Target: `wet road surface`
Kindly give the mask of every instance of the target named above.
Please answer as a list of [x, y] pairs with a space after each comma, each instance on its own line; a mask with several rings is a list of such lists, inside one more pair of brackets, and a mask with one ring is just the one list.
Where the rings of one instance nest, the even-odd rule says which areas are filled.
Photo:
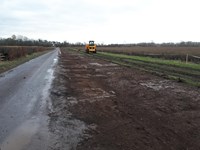
[[0, 149], [3, 150], [37, 150], [46, 149], [48, 141], [48, 134], [47, 121], [48, 117], [46, 115], [48, 107], [50, 107], [50, 102], [48, 93], [53, 77], [54, 67], [57, 61], [57, 56], [59, 52], [59, 49], [55, 49], [55, 50], [41, 56], [0, 75]]

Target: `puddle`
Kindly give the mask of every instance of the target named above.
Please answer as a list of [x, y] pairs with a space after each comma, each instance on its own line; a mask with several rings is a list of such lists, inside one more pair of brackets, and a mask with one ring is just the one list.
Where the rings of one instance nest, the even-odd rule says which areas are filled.
[[76, 149], [76, 148], [78, 144], [82, 139], [82, 137], [84, 134], [85, 136], [84, 131], [89, 128], [85, 125], [85, 123], [79, 120], [70, 118], [65, 118], [59, 117], [56, 122], [56, 124], [54, 124], [55, 128], [52, 132], [53, 132], [50, 139], [51, 139], [50, 143], [51, 143], [50, 149], [55, 150], [55, 149], [64, 150]]
[[60, 48], [57, 48], [59, 56], [60, 55], [62, 54], [60, 50]]
[[31, 140], [33, 135], [38, 131], [39, 125], [39, 119], [35, 118], [31, 118], [33, 119], [27, 121], [15, 130], [13, 134], [9, 136], [8, 137], [2, 144], [0, 149], [3, 150], [21, 150], [29, 144]]
[[1, 73], [3, 74], [0, 74], [0, 78], [3, 77], [5, 77], [5, 74]]
[[87, 65], [81, 65], [82, 68], [87, 69], [88, 68]]
[[98, 74], [94, 76], [98, 77], [102, 77], [106, 78], [107, 76], [106, 75]]
[[[55, 77], [54, 76], [54, 69], [52, 68], [47, 70], [47, 75], [45, 76], [46, 84], [42, 92], [42, 103], [41, 108], [42, 106], [45, 110], [45, 107], [47, 107], [49, 111], [50, 110], [51, 112], [52, 108], [52, 104], [51, 102], [49, 90], [51, 87], [52, 82]], [[54, 64], [55, 66], [55, 63]]]
[[102, 67], [102, 66], [107, 67], [111, 67], [118, 66], [118, 65], [113, 63], [105, 64], [93, 63], [89, 63], [90, 65]]
[[108, 75], [112, 75], [116, 73], [111, 72], [107, 72]]
[[83, 92], [84, 94], [85, 92], [84, 96], [87, 97], [80, 100], [78, 100], [83, 102], [86, 101], [93, 102], [102, 100], [102, 99], [111, 97], [115, 96], [115, 92], [113, 91], [107, 92], [100, 88], [86, 88], [82, 90]]
[[[67, 102], [69, 105], [73, 105], [77, 103], [77, 99], [74, 97], [70, 96], [66, 98], [66, 102], [64, 97], [60, 96], [53, 95], [53, 96], [55, 99], [55, 101], [53, 103], [54, 111], [53, 111], [49, 114], [50, 118], [50, 122], [49, 127], [50, 127], [49, 150], [71, 150], [76, 149], [77, 146], [80, 141], [86, 136], [85, 132], [88, 128], [88, 127], [83, 121], [76, 119], [72, 116], [71, 111], [70, 113], [66, 104]], [[63, 91], [62, 89], [61, 93]]]
[[88, 63], [93, 66], [97, 66], [102, 67], [104, 65], [97, 63]]
[[[55, 65], [57, 64], [58, 60], [58, 55], [55, 59], [54, 57], [53, 64], [52, 63], [51, 68], [47, 70], [47, 75], [45, 76], [46, 84], [42, 92], [42, 103], [43, 105], [41, 106], [46, 107], [47, 105], [47, 107], [51, 112], [52, 110], [52, 105], [50, 97], [49, 88], [50, 90], [53, 81], [55, 77], [54, 75], [55, 69]], [[60, 49], [59, 49], [58, 53], [61, 54]]]
[[54, 65], [58, 62], [58, 59], [56, 57], [53, 62], [53, 66]]
[[74, 97], [67, 97], [68, 102], [72, 105], [79, 103], [78, 102], [76, 98]]
[[105, 64], [102, 66], [108, 67], [112, 67], [117, 66], [119, 65], [112, 63], [108, 63], [110, 64]]
[[173, 88], [172, 84], [171, 86], [168, 80], [159, 81], [155, 80], [152, 80], [152, 81], [141, 83], [140, 84], [140, 85], [145, 86], [154, 90], [157, 91], [169, 88]]
[[81, 74], [74, 74], [74, 77], [80, 79], [89, 79], [91, 75], [89, 74], [84, 75], [84, 76]]

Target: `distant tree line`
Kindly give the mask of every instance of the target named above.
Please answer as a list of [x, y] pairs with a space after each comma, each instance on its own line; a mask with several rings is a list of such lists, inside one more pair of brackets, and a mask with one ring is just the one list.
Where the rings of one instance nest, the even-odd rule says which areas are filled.
[[[19, 36], [13, 35], [9, 38], [0, 38], [0, 46], [40, 46], [49, 47], [53, 46], [60, 47], [81, 47], [85, 45], [86, 43], [77, 42], [75, 43], [70, 43], [66, 41], [62, 42], [54, 41], [40, 40], [42, 39], [34, 40], [30, 39], [24, 36], [18, 35]], [[97, 43], [98, 46], [116, 47], [125, 47], [123, 46], [130, 47], [138, 46], [145, 47], [159, 47], [157, 46], [166, 47], [200, 47], [200, 42], [196, 42], [188, 41], [187, 42], [181, 41], [183, 42], [176, 43], [170, 42], [166, 43], [162, 43], [146, 42], [139, 43], [121, 44], [99, 44]]]
[[[175, 43], [170, 42], [168, 43], [156, 43], [152, 42], [148, 43], [142, 42], [144, 43], [129, 44], [109, 44], [105, 46], [111, 47], [120, 47], [124, 46], [131, 47], [135, 46], [148, 47], [160, 47], [158, 46], [165, 47], [200, 47], [200, 42], [194, 42], [190, 41], [186, 42], [182, 41], [183, 42]], [[105, 45], [98, 45], [100, 46], [104, 46]]]
[[[160, 47], [158, 46], [163, 47], [200, 47], [200, 42], [196, 42], [188, 41], [187, 42], [181, 41], [183, 42], [175, 43], [171, 42], [167, 43], [160, 43], [148, 42], [150, 43], [146, 42], [139, 43], [123, 44], [99, 44], [97, 43], [98, 46], [101, 47], [99, 46], [106, 47], [104, 46], [109, 47], [133, 47], [137, 46], [144, 47]], [[60, 47], [67, 47], [69, 46], [74, 47], [72, 46], [76, 47], [80, 47], [85, 46], [86, 43], [76, 42], [78, 43], [71, 43], [64, 41], [66, 42], [59, 43], [61, 42], [57, 42], [56, 45]]]
[[45, 40], [37, 39], [39, 40], [33, 40], [21, 35], [19, 36], [12, 35], [10, 38], [0, 38], [0, 46], [39, 46], [50, 47], [54, 45], [54, 42]]
[[30, 39], [28, 37], [20, 35], [16, 36], [17, 35], [12, 35], [11, 37], [7, 38], [0, 38], [0, 46], [37, 46], [52, 47], [52, 46], [59, 47], [67, 47], [69, 46], [73, 47], [82, 46], [86, 44], [84, 43], [78, 42], [74, 43], [70, 43], [66, 41], [62, 42], [54, 41], [49, 41], [40, 39], [36, 40]]
[[[168, 43], [156, 43], [152, 42], [146, 43], [147, 42], [128, 44], [99, 44], [97, 43], [98, 46], [101, 47], [99, 46], [106, 47], [104, 46], [109, 47], [133, 47], [137, 46], [144, 47], [160, 47], [158, 46], [163, 47], [200, 47], [200, 42], [194, 42], [190, 41], [186, 42], [182, 41], [183, 42], [175, 43], [170, 42]], [[78, 43], [69, 43], [65, 41], [66, 42], [59, 43], [61, 42], [57, 42], [56, 45], [60, 47], [67, 47], [69, 46], [74, 47], [72, 46], [77, 47], [81, 47], [85, 45], [87, 43], [76, 42]]]

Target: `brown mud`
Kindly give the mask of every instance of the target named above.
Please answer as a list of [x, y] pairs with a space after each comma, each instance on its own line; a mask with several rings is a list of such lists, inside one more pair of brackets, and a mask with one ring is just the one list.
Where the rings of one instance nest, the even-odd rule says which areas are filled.
[[51, 92], [52, 104], [52, 110], [49, 115], [51, 119], [49, 125], [52, 132], [52, 136], [56, 142], [52, 143], [52, 149], [104, 150], [194, 150], [200, 149], [200, 93], [198, 88], [190, 87], [184, 84], [171, 81], [138, 70], [125, 67], [77, 53], [64, 50], [61, 50], [61, 53], [56, 71], [55, 78]]

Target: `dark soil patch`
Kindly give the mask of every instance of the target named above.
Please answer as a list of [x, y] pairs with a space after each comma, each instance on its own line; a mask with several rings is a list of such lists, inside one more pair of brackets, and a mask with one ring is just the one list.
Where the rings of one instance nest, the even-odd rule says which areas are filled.
[[[102, 60], [96, 59], [79, 54], [63, 50], [59, 62], [60, 71], [56, 78], [61, 78], [65, 80], [65, 82], [56, 85], [59, 86], [64, 86], [66, 90], [62, 96], [64, 103], [61, 104], [63, 109], [61, 115], [70, 112], [73, 117], [86, 123], [90, 127], [85, 132], [85, 136], [75, 149], [81, 150], [154, 150], [195, 150], [200, 149], [200, 96], [199, 89], [187, 86], [183, 84], [170, 81], [164, 79], [147, 73], [113, 64]], [[54, 93], [54, 95], [59, 96], [58, 94]]]

